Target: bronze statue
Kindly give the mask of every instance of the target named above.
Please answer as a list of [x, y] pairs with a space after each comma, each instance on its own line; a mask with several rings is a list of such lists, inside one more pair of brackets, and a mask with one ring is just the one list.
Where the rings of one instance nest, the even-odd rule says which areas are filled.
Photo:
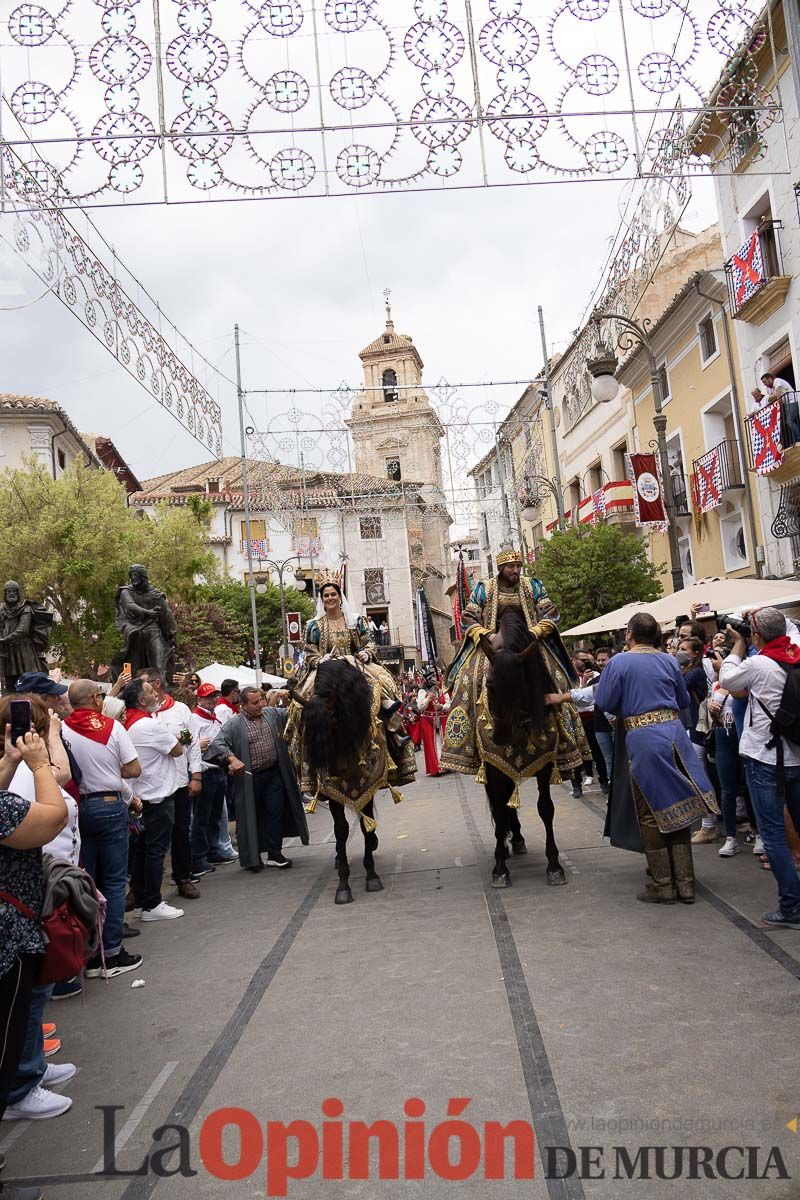
[[4, 692], [13, 691], [18, 677], [29, 672], [47, 672], [46, 655], [54, 615], [37, 603], [26, 600], [22, 589], [16, 581], [8, 580], [4, 587], [4, 599], [0, 607], [0, 673]]
[[117, 629], [125, 635], [124, 661], [130, 663], [133, 675], [145, 667], [156, 667], [164, 672], [169, 683], [172, 678], [177, 628], [164, 594], [150, 584], [146, 568], [137, 563], [129, 569], [129, 583], [118, 588], [115, 600]]

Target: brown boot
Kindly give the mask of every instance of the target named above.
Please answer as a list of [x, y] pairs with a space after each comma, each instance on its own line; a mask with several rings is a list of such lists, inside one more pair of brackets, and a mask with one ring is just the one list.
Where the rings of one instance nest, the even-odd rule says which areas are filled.
[[648, 883], [644, 890], [637, 894], [637, 900], [649, 903], [674, 904], [676, 897], [670, 867], [670, 860], [668, 850], [664, 847], [657, 849], [646, 849], [646, 855], [649, 872], [652, 882]]
[[691, 904], [695, 902], [695, 881], [690, 831], [686, 829], [667, 836], [668, 849], [672, 868], [672, 875], [677, 892], [677, 897], [682, 903]]
[[189, 881], [178, 883], [177, 887], [179, 895], [185, 899], [199, 899], [201, 895], [200, 891], [193, 882]]

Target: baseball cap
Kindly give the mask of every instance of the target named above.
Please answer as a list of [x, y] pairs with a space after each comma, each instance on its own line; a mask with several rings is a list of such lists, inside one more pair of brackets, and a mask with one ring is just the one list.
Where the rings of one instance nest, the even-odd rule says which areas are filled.
[[206, 698], [212, 695], [219, 694], [219, 688], [210, 683], [201, 683], [197, 689], [196, 694], [198, 698]]
[[44, 695], [62, 696], [67, 693], [68, 689], [67, 685], [58, 683], [42, 672], [27, 672], [19, 676], [16, 682], [15, 689], [16, 693], [30, 693]]

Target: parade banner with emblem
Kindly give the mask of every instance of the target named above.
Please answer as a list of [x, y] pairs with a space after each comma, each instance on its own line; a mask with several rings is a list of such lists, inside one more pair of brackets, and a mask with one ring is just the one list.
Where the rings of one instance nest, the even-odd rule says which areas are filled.
[[460, 552], [457, 566], [455, 590], [453, 596], [453, 609], [455, 634], [459, 641], [463, 636], [462, 619], [463, 612], [470, 598], [469, 586], [463, 552]]
[[664, 491], [658, 459], [655, 453], [625, 454], [627, 472], [632, 485], [635, 520], [636, 527], [644, 527], [664, 531], [669, 526], [664, 499]]
[[749, 419], [750, 432], [754, 469], [759, 475], [765, 475], [781, 466], [784, 458], [781, 436], [781, 405], [779, 399], [757, 410]]
[[288, 612], [286, 616], [287, 632], [288, 644], [295, 645], [302, 642], [302, 614], [298, 612]]
[[721, 505], [723, 488], [722, 479], [722, 466], [718, 447], [714, 448], [696, 460], [696, 501], [698, 510], [704, 514]]
[[421, 584], [417, 593], [418, 632], [420, 652], [423, 663], [435, 664], [437, 653], [437, 647], [431, 612], [424, 589]]

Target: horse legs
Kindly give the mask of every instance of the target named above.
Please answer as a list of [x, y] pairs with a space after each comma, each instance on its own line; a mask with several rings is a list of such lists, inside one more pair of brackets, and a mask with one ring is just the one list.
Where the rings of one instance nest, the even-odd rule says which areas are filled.
[[[492, 873], [491, 886], [497, 888], [508, 888], [511, 884], [511, 878], [507, 865], [508, 853], [507, 840], [509, 833], [509, 816], [514, 810], [508, 809], [508, 802], [513, 790], [513, 782], [487, 762], [485, 788], [495, 831], [496, 842], [495, 851], [495, 863]], [[519, 830], [519, 823], [517, 818], [517, 827]]]
[[568, 882], [559, 861], [559, 854], [554, 835], [554, 806], [550, 791], [550, 781], [553, 767], [549, 765], [537, 774], [538, 798], [537, 806], [540, 817], [545, 827], [546, 841], [546, 855], [547, 861], [546, 878], [548, 885], [564, 885]]
[[368, 832], [364, 824], [364, 815], [374, 819], [374, 801], [370, 801], [361, 812], [360, 823], [364, 839], [365, 851], [363, 861], [366, 874], [366, 892], [378, 892], [383, 890], [383, 884], [375, 869], [373, 855], [378, 846], [378, 838], [375, 830]]
[[527, 845], [522, 832], [518, 812], [516, 809], [509, 809], [507, 816], [508, 829], [510, 836], [510, 844], [513, 855], [520, 856], [527, 854]]
[[345, 809], [339, 802], [331, 800], [329, 806], [334, 824], [336, 852], [335, 865], [338, 872], [339, 881], [334, 901], [337, 905], [351, 903], [353, 898], [349, 883], [350, 870], [347, 855], [347, 844], [350, 828]]

